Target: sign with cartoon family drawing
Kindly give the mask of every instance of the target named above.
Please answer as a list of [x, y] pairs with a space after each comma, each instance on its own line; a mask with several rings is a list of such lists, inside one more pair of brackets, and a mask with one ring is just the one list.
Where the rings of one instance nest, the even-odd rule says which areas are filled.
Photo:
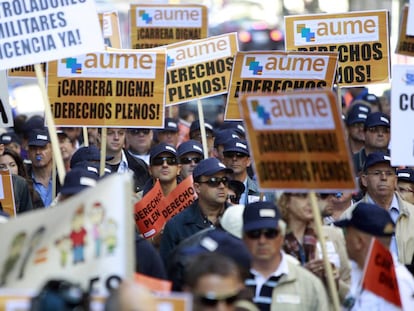
[[134, 268], [133, 250], [134, 228], [131, 216], [132, 212], [131, 193], [127, 189], [132, 189], [131, 176], [116, 174], [108, 177], [101, 181], [95, 186], [53, 208], [38, 210], [24, 214], [0, 227], [0, 233], [2, 240], [0, 247], [0, 287], [19, 289], [39, 289], [48, 280], [52, 278], [62, 278], [78, 283], [86, 289], [92, 286], [92, 294], [103, 295], [107, 294], [106, 284], [110, 284], [112, 280], [116, 280], [132, 277]]

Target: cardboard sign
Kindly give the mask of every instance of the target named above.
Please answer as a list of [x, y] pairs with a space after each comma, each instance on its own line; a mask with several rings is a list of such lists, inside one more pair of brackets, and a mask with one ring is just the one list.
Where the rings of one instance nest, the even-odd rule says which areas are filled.
[[285, 45], [287, 50], [312, 51], [330, 51], [339, 53], [339, 63], [337, 84], [341, 86], [363, 85], [375, 83], [388, 83], [390, 74], [390, 63], [388, 23], [388, 11], [376, 11], [354, 12], [339, 14], [320, 14], [296, 16], [285, 16]]
[[74, 1], [49, 1], [35, 2], [8, 0], [3, 0], [0, 9], [0, 26], [2, 30], [0, 38], [0, 69], [8, 69], [77, 55], [90, 52], [102, 50], [104, 47], [94, 0]]
[[163, 127], [164, 119], [165, 85], [165, 68], [166, 54], [164, 48], [155, 50], [142, 50], [110, 51], [102, 53], [91, 53], [75, 57], [62, 59], [48, 64], [48, 90], [53, 118], [57, 126], [127, 127]]
[[264, 93], [276, 93], [297, 89], [333, 88], [334, 79], [337, 66], [337, 53], [327, 52], [294, 52], [272, 51], [257, 52], [240, 52], [236, 54], [231, 79], [231, 83], [228, 94], [225, 115], [225, 120], [238, 120], [241, 118], [238, 105], [238, 100], [241, 93], [259, 92]]
[[410, 35], [407, 34], [408, 27], [407, 24], [407, 19], [409, 7], [405, 5], [402, 10], [401, 16], [401, 20], [399, 32], [398, 41], [396, 47], [396, 53], [399, 54], [410, 56], [414, 56], [414, 36]]
[[9, 214], [10, 217], [12, 218], [16, 216], [16, 209], [13, 190], [12, 177], [10, 173], [10, 171], [0, 171], [0, 177], [1, 175], [0, 184], [0, 202], [2, 206], [3, 211]]
[[134, 266], [133, 247], [134, 233], [131, 218], [132, 210], [131, 201], [132, 177], [127, 174], [114, 174], [103, 179], [93, 188], [88, 189], [78, 195], [63, 202], [54, 208], [41, 209], [25, 213], [0, 226], [0, 234], [3, 240], [0, 244], [0, 287], [5, 287], [11, 289], [28, 289], [37, 290], [48, 280], [52, 278], [62, 278], [79, 284], [86, 289], [92, 286], [92, 294], [103, 295], [108, 294], [107, 287], [111, 281], [126, 278], [132, 278]]
[[228, 88], [233, 62], [233, 58], [238, 49], [237, 44], [237, 37], [236, 33], [232, 33], [219, 36], [211, 37], [205, 40], [189, 41], [174, 45], [167, 46], [167, 97], [166, 99], [167, 105], [176, 104], [193, 100], [211, 97], [228, 92]]
[[[35, 67], [34, 65], [24, 65], [26, 66], [22, 66], [14, 68], [8, 69], [7, 72], [8, 77], [12, 78], [16, 77], [17, 78], [36, 78]], [[46, 69], [47, 63], [41, 63], [42, 69], [44, 76], [46, 76]]]
[[297, 91], [271, 95], [250, 93], [243, 94], [239, 102], [248, 135], [248, 140], [253, 157], [259, 188], [264, 190], [287, 189], [301, 191], [352, 190], [356, 189], [350, 154], [345, 138], [343, 124], [336, 101], [335, 95], [329, 90], [310, 90], [308, 91]]
[[5, 70], [0, 70], [0, 127], [12, 127], [14, 124], [13, 116], [11, 107], [9, 103], [9, 99], [8, 84], [6, 72]]
[[144, 238], [149, 238], [159, 233], [167, 221], [191, 204], [196, 198], [196, 194], [194, 189], [192, 176], [189, 176], [178, 184], [176, 188], [166, 197], [163, 195], [161, 186], [158, 180], [155, 183], [152, 189], [138, 202], [134, 205], [134, 216], [136, 224]]
[[372, 238], [369, 254], [364, 268], [364, 272], [362, 280], [362, 288], [368, 290], [377, 295], [382, 297], [386, 300], [399, 307], [402, 307], [398, 284], [393, 260], [391, 252], [386, 248], [376, 239]]
[[414, 114], [414, 65], [394, 65], [392, 75], [393, 73], [391, 99], [391, 142], [391, 162], [393, 166], [414, 166], [414, 126], [413, 122]]
[[130, 7], [130, 35], [131, 47], [135, 49], [152, 48], [186, 40], [202, 39], [207, 37], [207, 7], [200, 5], [193, 5], [145, 4], [132, 4]]
[[105, 12], [99, 13], [99, 20], [102, 30], [105, 45], [109, 47], [118, 48], [118, 49], [122, 48], [121, 36], [120, 29], [118, 13], [114, 11], [109, 12]]

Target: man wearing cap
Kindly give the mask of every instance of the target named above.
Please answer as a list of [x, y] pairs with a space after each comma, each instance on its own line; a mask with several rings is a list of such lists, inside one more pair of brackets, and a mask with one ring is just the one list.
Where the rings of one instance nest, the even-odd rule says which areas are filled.
[[[28, 142], [28, 157], [31, 162], [31, 165], [27, 167], [28, 176], [32, 179], [34, 189], [39, 195], [41, 200], [33, 202], [33, 208], [47, 207], [51, 205], [53, 199], [52, 190], [52, 170], [53, 164], [52, 160], [53, 154], [48, 130], [45, 128], [43, 129], [33, 130]], [[58, 178], [56, 178], [56, 193], [60, 191], [60, 186]]]
[[261, 311], [274, 310], [329, 310], [327, 293], [321, 281], [309, 271], [287, 259], [287, 255], [282, 250], [284, 236], [279, 226], [280, 213], [275, 204], [270, 202], [255, 202], [250, 204], [247, 204], [243, 212], [243, 240], [252, 255], [252, 263], [251, 274], [249, 278], [245, 280], [245, 285], [251, 289], [254, 296], [253, 300]]
[[[88, 170], [84, 168], [77, 167], [70, 170], [65, 176], [63, 185], [61, 187], [60, 192], [58, 196], [58, 201], [61, 202], [73, 196], [90, 187], [94, 187], [99, 179], [99, 172], [97, 169], [93, 170]], [[92, 166], [91, 169], [95, 169]]]
[[[347, 252], [352, 262], [352, 282], [347, 301], [348, 310], [382, 310], [386, 311], [393, 310], [401, 310], [381, 297], [365, 289], [362, 289], [361, 284], [365, 262], [368, 258], [372, 238], [374, 237], [388, 249], [393, 235], [395, 227], [394, 222], [390, 215], [387, 211], [375, 204], [361, 202], [356, 204], [351, 214], [334, 223], [335, 225], [344, 228]], [[393, 261], [403, 310], [414, 310], [414, 279], [407, 269], [396, 260]]]
[[[399, 261], [404, 264], [411, 264], [414, 256], [414, 205], [403, 200], [399, 193], [395, 190], [397, 185], [397, 178], [395, 168], [391, 166], [390, 157], [381, 152], [373, 152], [368, 155], [361, 177], [361, 183], [366, 192], [361, 201], [364, 202], [378, 205], [388, 212], [396, 225], [396, 229], [395, 233], [392, 237], [390, 248], [391, 252], [397, 255]], [[353, 205], [344, 212], [344, 216], [348, 218], [354, 207]]]
[[358, 152], [353, 155], [354, 168], [357, 175], [361, 172], [364, 166], [367, 156], [371, 153], [376, 151], [380, 151], [385, 153], [389, 153], [388, 147], [390, 140], [390, 120], [388, 116], [380, 112], [369, 113], [364, 124], [364, 134], [365, 140], [364, 147]]
[[193, 171], [193, 185], [198, 197], [192, 204], [168, 221], [165, 226], [160, 246], [160, 253], [167, 267], [168, 258], [171, 252], [181, 241], [197, 232], [209, 227], [213, 227], [217, 225], [220, 217], [227, 206], [228, 179], [227, 174], [231, 174], [232, 170], [228, 168], [222, 163], [215, 158], [209, 158], [201, 161]]
[[[207, 144], [209, 158], [214, 156], [214, 130], [212, 125], [208, 122], [204, 122], [204, 128], [205, 128]], [[191, 140], [192, 139], [198, 141], [202, 144], [201, 132], [200, 127], [200, 120], [196, 120], [191, 123], [189, 135]]]
[[164, 127], [164, 128], [157, 131], [157, 139], [159, 143], [163, 142], [173, 146], [176, 147], [178, 143], [178, 137], [179, 139], [178, 132], [178, 123], [175, 119], [171, 118], [165, 118]]
[[195, 140], [188, 140], [188, 141], [181, 143], [178, 148], [177, 151], [179, 162], [181, 165], [180, 178], [184, 179], [192, 175], [193, 170], [204, 157], [203, 149], [201, 144]]
[[408, 202], [412, 204], [414, 204], [414, 170], [411, 168], [403, 168], [397, 170], [397, 189], [402, 198]]
[[131, 155], [144, 161], [149, 166], [149, 152], [153, 144], [153, 130], [149, 128], [128, 128], [126, 134], [126, 142], [128, 151]]
[[360, 151], [364, 147], [365, 139], [364, 128], [364, 124], [370, 111], [370, 107], [363, 104], [353, 104], [348, 110], [347, 115], [345, 121], [346, 126], [348, 135], [348, 143], [351, 153], [354, 154]]
[[0, 137], [0, 144], [3, 144], [5, 148], [9, 148], [9, 149], [14, 151], [19, 155], [21, 156], [21, 139], [13, 132], [5, 132], [7, 133], [3, 133]]
[[134, 183], [134, 192], [138, 192], [142, 190], [143, 186], [150, 177], [146, 163], [142, 160], [134, 157], [129, 154], [124, 148], [126, 140], [126, 128], [108, 128], [107, 133], [106, 154], [112, 158], [106, 162], [110, 168], [112, 173], [124, 173], [129, 171], [133, 171]]
[[263, 194], [262, 199], [257, 184], [248, 174], [247, 168], [251, 165], [251, 163], [247, 141], [239, 139], [231, 139], [226, 141], [224, 145], [223, 154], [224, 158], [223, 163], [234, 171], [232, 176], [234, 180], [237, 180], [243, 183], [245, 187], [245, 191], [241, 196], [239, 200], [240, 204], [244, 204], [251, 203], [256, 201], [263, 200]]
[[214, 151], [214, 157], [215, 157], [221, 161], [224, 162], [224, 154], [223, 156], [224, 145], [228, 140], [235, 139], [240, 139], [239, 135], [232, 129], [226, 129], [222, 130], [219, 130], [215, 132], [214, 146], [213, 153]]

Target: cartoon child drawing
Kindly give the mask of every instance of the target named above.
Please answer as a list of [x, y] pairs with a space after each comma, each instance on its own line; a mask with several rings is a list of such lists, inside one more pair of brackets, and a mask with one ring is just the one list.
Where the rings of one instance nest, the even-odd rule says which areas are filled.
[[21, 279], [24, 277], [24, 272], [28, 261], [31, 255], [34, 251], [39, 245], [43, 237], [46, 230], [45, 226], [41, 226], [33, 233], [29, 241], [29, 245], [23, 259], [22, 263], [20, 267], [18, 278]]
[[99, 258], [101, 254], [103, 236], [102, 227], [105, 215], [105, 211], [101, 203], [97, 202], [93, 204], [92, 209], [90, 213], [90, 220], [92, 224], [92, 235], [94, 240], [95, 248], [95, 258]]
[[65, 267], [68, 261], [69, 254], [71, 247], [71, 240], [69, 236], [64, 236], [59, 239], [55, 241], [55, 245], [59, 251], [60, 253], [60, 263], [62, 267]]
[[105, 243], [107, 247], [107, 253], [109, 254], [113, 254], [115, 250], [117, 243], [117, 224], [114, 219], [110, 218], [107, 222], [106, 228]]
[[9, 247], [8, 256], [6, 260], [3, 265], [3, 269], [0, 278], [0, 286], [4, 286], [7, 282], [7, 279], [10, 274], [11, 273], [20, 257], [27, 235], [24, 231], [17, 233], [12, 240], [12, 241]]
[[75, 264], [80, 263], [85, 261], [84, 254], [84, 247], [86, 244], [86, 238], [87, 232], [84, 227], [84, 207], [82, 204], [75, 212], [72, 219], [71, 226], [72, 231], [69, 236], [72, 242], [73, 258], [73, 263]]

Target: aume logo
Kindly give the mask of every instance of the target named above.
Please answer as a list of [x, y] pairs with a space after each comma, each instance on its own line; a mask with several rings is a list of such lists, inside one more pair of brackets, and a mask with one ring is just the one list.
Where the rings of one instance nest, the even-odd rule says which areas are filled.
[[169, 55], [167, 55], [167, 67], [170, 67], [175, 66], [175, 59]]
[[245, 66], [247, 66], [250, 71], [255, 75], [262, 75], [263, 71], [263, 66], [261, 66], [259, 61], [258, 60], [257, 62], [255, 57], [250, 57], [246, 58]]
[[309, 20], [298, 20], [293, 23], [295, 45], [328, 44], [343, 43], [345, 40], [347, 43], [358, 42], [370, 42], [379, 40], [379, 16], [356, 16], [354, 17], [332, 18]]
[[148, 13], [144, 10], [139, 10], [139, 14], [138, 14], [141, 19], [146, 23], [144, 24], [152, 24], [152, 22], [153, 18], [151, 17], [149, 13]]
[[77, 62], [77, 59], [75, 58], [65, 58], [67, 59], [62, 59], [61, 62], [67, 65], [65, 67], [70, 70], [70, 73], [75, 74], [81, 74], [82, 72], [82, 64]]
[[189, 27], [198, 28], [202, 26], [203, 19], [202, 18], [202, 11], [201, 7], [143, 7], [137, 6], [135, 11], [136, 13], [136, 26], [146, 26], [150, 25], [154, 27], [167, 27], [182, 28]]
[[271, 123], [270, 113], [267, 111], [266, 111], [264, 106], [261, 106], [257, 100], [252, 100], [251, 103], [252, 110], [257, 114], [258, 118], [262, 120], [264, 125], [270, 125]]

